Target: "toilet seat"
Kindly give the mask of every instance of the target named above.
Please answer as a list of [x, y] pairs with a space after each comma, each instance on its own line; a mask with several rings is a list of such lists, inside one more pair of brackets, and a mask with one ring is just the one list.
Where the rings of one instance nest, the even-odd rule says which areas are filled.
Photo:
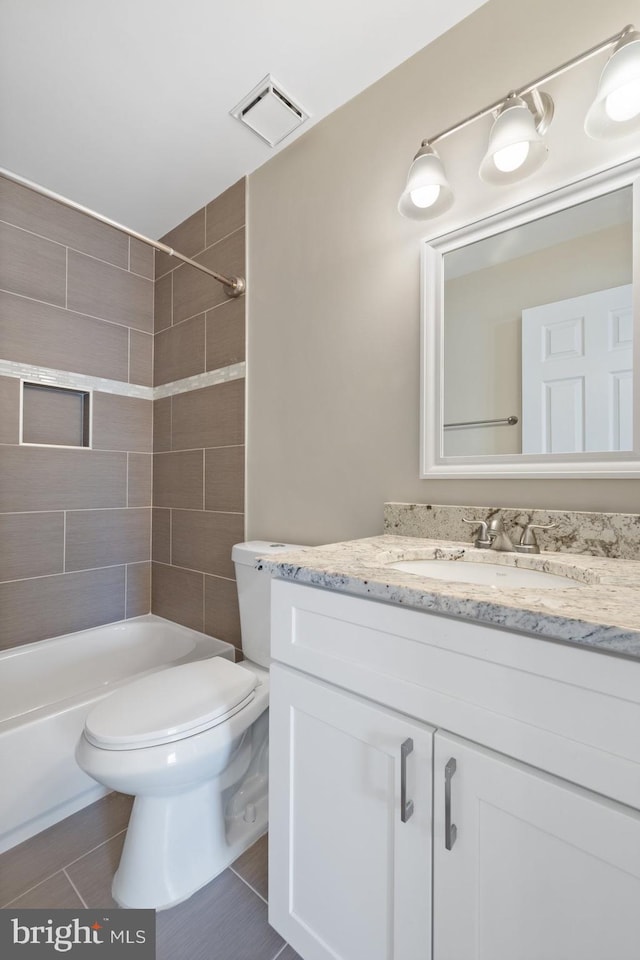
[[254, 697], [259, 680], [253, 672], [219, 656], [203, 661], [196, 661], [162, 670], [125, 685], [100, 702], [89, 714], [85, 722], [85, 737], [92, 744], [105, 750], [128, 750], [159, 745], [186, 738], [220, 724], [244, 708]]

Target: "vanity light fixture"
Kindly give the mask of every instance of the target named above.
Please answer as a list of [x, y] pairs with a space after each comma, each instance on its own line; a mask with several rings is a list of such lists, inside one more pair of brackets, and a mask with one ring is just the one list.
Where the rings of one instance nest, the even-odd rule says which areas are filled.
[[488, 183], [500, 185], [524, 178], [540, 167], [547, 160], [548, 148], [543, 138], [553, 116], [553, 101], [549, 96], [534, 89], [528, 96], [528, 101], [514, 92], [510, 93], [497, 115], [490, 133], [487, 152], [480, 166], [479, 172], [481, 179]]
[[640, 33], [630, 24], [616, 34], [517, 90], [512, 91], [506, 98], [490, 105], [432, 137], [424, 140], [411, 165], [406, 185], [397, 206], [402, 216], [418, 220], [429, 219], [446, 211], [453, 203], [453, 192], [448, 182], [442, 161], [434, 148], [435, 144], [479, 119], [493, 114], [494, 120], [489, 137], [488, 147], [479, 169], [481, 180], [494, 185], [508, 184], [527, 177], [540, 167], [547, 158], [548, 148], [543, 138], [553, 118], [553, 100], [539, 88], [577, 65], [610, 48], [614, 49], [602, 73], [596, 96], [585, 121], [585, 132], [594, 139], [626, 135], [640, 130]]
[[398, 209], [403, 216], [414, 219], [422, 219], [425, 215], [436, 216], [448, 209], [453, 203], [453, 193], [447, 179], [441, 159], [428, 141], [423, 141], [420, 149], [414, 158], [409, 173], [406, 186], [399, 203]]
[[622, 136], [640, 129], [640, 33], [628, 26], [624, 32], [603, 70], [599, 83], [597, 94], [585, 120], [585, 132], [595, 139]]

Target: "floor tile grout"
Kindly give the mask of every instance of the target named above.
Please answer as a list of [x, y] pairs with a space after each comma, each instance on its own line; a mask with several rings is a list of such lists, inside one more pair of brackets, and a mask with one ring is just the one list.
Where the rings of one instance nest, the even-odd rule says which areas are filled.
[[60, 873], [66, 873], [67, 868], [71, 866], [117, 837], [126, 832], [126, 827], [112, 836], [91, 848], [73, 860], [59, 868], [32, 885], [23, 890], [9, 901], [0, 906], [0, 909], [4, 909], [35, 889], [42, 884], [50, 880]]
[[232, 865], [228, 868], [264, 903], [268, 906], [268, 900], [263, 896], [243, 877], [236, 871]]
[[75, 892], [79, 898], [84, 908], [88, 908], [88, 905], [82, 896], [78, 888], [69, 875], [66, 870], [66, 867], [62, 871], [65, 876], [71, 885]]
[[34, 890], [42, 884], [51, 880], [59, 874], [64, 874], [64, 868], [61, 868], [29, 887], [23, 890], [16, 896], [2, 905], [1, 905], [0, 909], [4, 909], [11, 906], [15, 902]]
[[117, 837], [126, 832], [127, 828], [125, 827], [112, 836], [98, 844], [65, 865], [62, 869], [65, 870], [76, 863], [80, 860], [99, 849], [101, 847], [115, 839]]
[[[124, 837], [127, 831], [126, 826], [80, 853], [67, 863], [36, 882], [32, 882], [23, 890], [17, 887], [18, 892], [4, 906], [9, 908], [28, 896], [31, 903], [52, 898], [56, 900], [62, 897], [67, 901], [73, 899], [69, 893], [70, 887], [83, 909], [90, 909], [91, 896], [90, 891], [94, 876], [99, 878], [102, 890], [102, 882], [110, 878], [113, 865], [105, 852], [98, 857], [91, 857], [107, 844]], [[268, 957], [265, 948], [268, 941], [274, 951], [270, 960], [284, 960], [289, 945], [279, 937], [281, 947], [273, 942], [276, 931], [267, 926], [265, 912], [236, 886], [235, 896], [245, 900], [246, 906], [252, 912], [256, 911], [265, 930], [270, 930], [269, 936], [263, 945], [263, 956]], [[230, 879], [232, 874], [264, 905], [268, 906], [267, 897], [262, 895], [251, 882], [242, 875], [234, 866], [230, 865], [228, 869]], [[266, 882], [266, 874], [262, 868], [267, 866], [262, 861], [264, 850], [259, 850], [259, 864], [260, 872], [254, 876], [252, 869], [248, 872], [261, 888]], [[37, 846], [34, 850], [25, 852], [26, 867], [30, 859], [37, 863]], [[83, 861], [87, 862], [76, 870], [76, 881], [72, 880], [73, 867]], [[88, 903], [80, 889], [84, 886], [89, 893]], [[60, 859], [64, 859], [64, 849], [57, 851], [61, 854]], [[89, 884], [88, 888], [85, 882], [88, 878]], [[232, 881], [230, 890], [234, 890]], [[16, 861], [20, 864], [19, 856]]]

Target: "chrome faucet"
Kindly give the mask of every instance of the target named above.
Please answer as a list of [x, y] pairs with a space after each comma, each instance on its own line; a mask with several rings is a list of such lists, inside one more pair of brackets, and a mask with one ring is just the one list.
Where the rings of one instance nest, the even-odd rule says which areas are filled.
[[472, 524], [479, 528], [477, 536], [474, 542], [474, 546], [477, 548], [491, 548], [491, 541], [488, 530], [488, 524], [483, 520], [462, 518], [464, 523]]
[[514, 547], [510, 538], [505, 530], [501, 516], [492, 517], [488, 522], [481, 520], [474, 520], [463, 518], [463, 522], [472, 523], [480, 527], [479, 534], [474, 542], [474, 546], [480, 548], [491, 549], [497, 551], [513, 551]]
[[513, 544], [503, 525], [502, 517], [498, 515], [490, 520], [488, 527], [488, 532], [491, 542], [490, 549], [497, 551], [513, 551]]
[[479, 528], [478, 534], [474, 542], [475, 548], [488, 549], [505, 552], [510, 551], [528, 554], [540, 554], [540, 548], [536, 540], [534, 529], [546, 530], [555, 527], [555, 523], [545, 525], [539, 524], [527, 523], [521, 533], [520, 543], [514, 545], [504, 527], [502, 517], [498, 515], [493, 517], [488, 521], [463, 518], [463, 522], [473, 524]]
[[520, 543], [515, 545], [514, 549], [518, 552], [528, 554], [540, 554], [540, 548], [533, 530], [538, 529], [546, 530], [555, 527], [555, 523], [545, 525], [541, 524], [527, 523], [523, 529], [521, 535]]

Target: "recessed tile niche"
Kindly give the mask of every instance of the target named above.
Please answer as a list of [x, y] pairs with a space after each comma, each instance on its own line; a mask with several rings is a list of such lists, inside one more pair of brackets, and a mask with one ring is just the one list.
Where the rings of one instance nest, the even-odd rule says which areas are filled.
[[22, 443], [74, 447], [90, 447], [90, 393], [82, 391], [46, 385], [23, 382], [22, 409]]

